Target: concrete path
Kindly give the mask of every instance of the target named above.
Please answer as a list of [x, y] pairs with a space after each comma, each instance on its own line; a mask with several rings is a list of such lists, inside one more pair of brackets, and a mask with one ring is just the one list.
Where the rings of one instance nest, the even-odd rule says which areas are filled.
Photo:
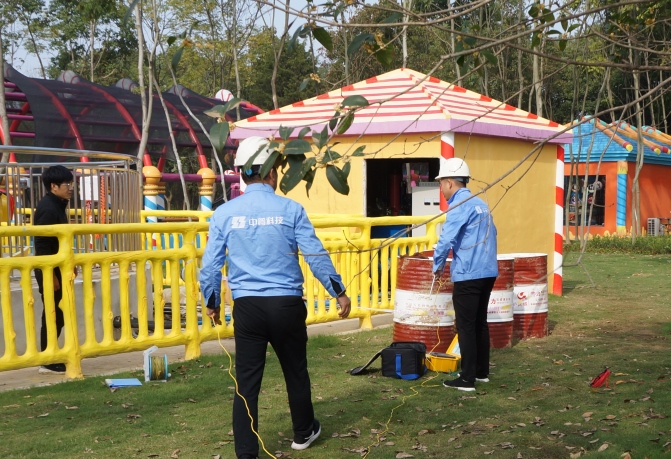
[[[85, 377], [107, 375], [140, 369], [143, 365], [143, 355], [141, 351], [86, 359], [82, 360], [82, 370]], [[44, 386], [69, 381], [66, 377], [58, 375], [39, 375], [37, 367], [0, 372], [0, 391], [26, 388], [38, 386]], [[308, 336], [327, 334], [349, 333], [359, 331], [359, 319], [348, 319], [329, 323], [312, 325], [308, 327]], [[184, 346], [160, 348], [159, 354], [166, 354], [171, 365], [184, 359]], [[202, 355], [211, 354], [220, 354], [222, 350], [218, 342], [217, 340], [205, 342], [201, 346]], [[393, 314], [382, 314], [372, 316], [374, 328], [391, 325], [393, 321]], [[229, 352], [235, 352], [234, 339], [222, 339], [222, 343]]]

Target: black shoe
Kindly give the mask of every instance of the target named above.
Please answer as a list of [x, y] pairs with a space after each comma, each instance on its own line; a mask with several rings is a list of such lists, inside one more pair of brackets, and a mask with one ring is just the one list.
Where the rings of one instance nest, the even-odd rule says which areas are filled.
[[308, 448], [319, 436], [321, 432], [321, 427], [319, 421], [315, 419], [313, 425], [313, 430], [311, 434], [306, 437], [299, 435], [295, 435], [292, 443], [291, 448], [295, 450], [304, 450]]
[[61, 375], [66, 373], [66, 368], [65, 364], [59, 363], [57, 364], [52, 364], [41, 366], [38, 371], [41, 374], [57, 374]]
[[453, 380], [447, 380], [443, 382], [444, 387], [449, 387], [464, 391], [475, 391], [475, 386], [474, 382], [468, 382], [464, 380], [460, 377]]

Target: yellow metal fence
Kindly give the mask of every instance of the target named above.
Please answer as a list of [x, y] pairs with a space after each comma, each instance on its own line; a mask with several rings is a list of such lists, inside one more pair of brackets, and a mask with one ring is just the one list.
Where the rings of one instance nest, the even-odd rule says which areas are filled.
[[[0, 349], [0, 371], [59, 362], [66, 363], [68, 377], [81, 377], [81, 359], [145, 349], [153, 345], [162, 346], [184, 345], [186, 359], [200, 356], [200, 343], [217, 338], [217, 331], [200, 316], [201, 296], [196, 276], [207, 238], [209, 212], [143, 212], [143, 218], [157, 217], [161, 219], [190, 218], [190, 222], [172, 222], [96, 225], [71, 225], [4, 227], [0, 229], [2, 240], [30, 240], [37, 235], [58, 237], [60, 250], [56, 255], [38, 257], [18, 256], [0, 258], [0, 299], [2, 338]], [[444, 218], [427, 223], [427, 236], [392, 239], [371, 239], [371, 226], [422, 224], [426, 217], [389, 217], [375, 218], [331, 216], [310, 216], [337, 270], [342, 276], [352, 301], [351, 317], [359, 318], [361, 327], [370, 328], [372, 314], [393, 308], [398, 256], [430, 249], [436, 241], [436, 227]], [[333, 300], [311, 273], [301, 256], [309, 324], [339, 320]], [[90, 239], [97, 234], [102, 243], [116, 237], [139, 238], [141, 250], [87, 252], [74, 251], [77, 241]], [[48, 345], [46, 351], [39, 352], [39, 339], [41, 302], [33, 276], [35, 268], [43, 270], [48, 329]], [[60, 305], [66, 320], [60, 342], [57, 338], [52, 274], [55, 267], [61, 270], [63, 295]], [[229, 321], [218, 327], [221, 337], [233, 336], [233, 322]], [[168, 314], [166, 303], [172, 306]]]

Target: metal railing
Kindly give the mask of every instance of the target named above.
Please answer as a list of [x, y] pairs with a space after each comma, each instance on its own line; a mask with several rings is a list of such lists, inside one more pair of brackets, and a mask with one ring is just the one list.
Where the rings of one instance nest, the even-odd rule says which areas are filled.
[[[70, 222], [83, 224], [100, 223], [139, 223], [142, 200], [142, 174], [137, 169], [137, 159], [127, 155], [89, 151], [11, 146], [0, 146], [0, 153], [13, 152], [21, 161], [0, 164], [0, 221], [8, 225], [22, 226], [31, 224], [33, 213], [39, 201], [46, 191], [41, 179], [44, 170], [56, 164], [62, 165], [71, 170], [74, 176], [72, 196], [69, 209]], [[79, 237], [74, 245], [80, 252], [101, 251], [134, 250], [139, 248], [139, 239], [133, 235], [116, 235], [100, 233], [87, 238]], [[30, 241], [23, 238], [15, 239], [2, 239], [1, 256], [12, 256], [31, 251]], [[24, 158], [46, 160], [43, 162], [23, 161]], [[79, 162], [85, 157], [88, 162]]]
[[[217, 338], [217, 332], [208, 321], [199, 317], [200, 293], [197, 274], [207, 237], [209, 212], [158, 212], [159, 217], [175, 216], [191, 217], [193, 221], [184, 223], [80, 224], [44, 226], [2, 227], [3, 238], [31, 238], [37, 235], [59, 237], [59, 253], [51, 256], [0, 258], [0, 301], [4, 353], [0, 353], [0, 371], [58, 362], [66, 362], [68, 377], [82, 377], [80, 359], [145, 349], [153, 345], [163, 346], [185, 345], [185, 358], [196, 358], [200, 353], [200, 343]], [[393, 308], [398, 256], [430, 249], [436, 241], [436, 227], [445, 217], [427, 224], [427, 236], [392, 239], [372, 239], [370, 235], [372, 226], [421, 224], [427, 217], [385, 217], [379, 218], [319, 216], [312, 219], [318, 230], [331, 230], [323, 241], [337, 270], [342, 276], [352, 301], [351, 317], [359, 318], [361, 327], [372, 327], [371, 314]], [[301, 258], [300, 262], [305, 276], [305, 296], [308, 307], [308, 324], [339, 320], [333, 300], [313, 276]], [[97, 234], [122, 238], [139, 239], [138, 249], [98, 252], [83, 252], [76, 250], [77, 241], [89, 239]], [[41, 302], [32, 278], [32, 269], [43, 269], [48, 329], [48, 344], [45, 352], [38, 351], [39, 322], [35, 305]], [[60, 345], [56, 336], [52, 273], [57, 266], [62, 272], [63, 296], [60, 306], [64, 314], [65, 324]], [[233, 336], [233, 323], [229, 322], [220, 326], [221, 337]], [[180, 291], [185, 293], [184, 315], [175, 312], [174, 305], [180, 304]], [[169, 325], [164, 293], [170, 287], [171, 319]], [[154, 216], [155, 212], [143, 212], [142, 217]], [[79, 268], [78, 276], [74, 275], [75, 266]], [[119, 328], [113, 325], [116, 316]]]

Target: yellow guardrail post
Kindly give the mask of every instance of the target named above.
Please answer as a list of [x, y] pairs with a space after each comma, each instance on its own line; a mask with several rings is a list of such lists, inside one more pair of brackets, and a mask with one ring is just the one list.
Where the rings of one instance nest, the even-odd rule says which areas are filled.
[[[200, 356], [200, 340], [196, 304], [200, 295], [196, 275], [196, 242], [197, 234], [196, 230], [191, 230], [184, 235], [183, 243], [183, 247], [189, 251], [185, 263], [186, 300], [186, 329], [185, 331], [187, 342], [185, 350], [185, 359], [192, 359]], [[202, 316], [204, 322], [207, 316]]]
[[[35, 327], [28, 324], [35, 324], [34, 298], [32, 293], [31, 270], [30, 266], [23, 266], [20, 268], [21, 276], [21, 286], [23, 303], [27, 306], [24, 309], [26, 344], [26, 354], [33, 355], [37, 353], [36, 338], [37, 336]], [[17, 335], [13, 334], [13, 338]], [[3, 279], [6, 278], [3, 274]]]
[[359, 317], [359, 327], [362, 329], [373, 329], [372, 318], [372, 301], [375, 297], [370, 287], [370, 274], [373, 268], [371, 264], [372, 259], [370, 250], [371, 246], [371, 227], [369, 219], [366, 219], [360, 228], [362, 233], [360, 238], [356, 242], [358, 249], [358, 264], [357, 279], [358, 281], [356, 285], [360, 300], [358, 305], [366, 310], [367, 314]]
[[136, 259], [135, 262], [136, 299], [138, 323], [137, 339], [142, 340], [147, 339], [149, 335], [148, 328], [149, 315], [148, 314], [148, 299], [146, 294], [147, 282], [146, 275], [147, 259], [143, 257], [140, 259]]
[[93, 263], [92, 254], [88, 254], [86, 261], [82, 260], [80, 265], [81, 269], [83, 295], [85, 299], [84, 304], [84, 311], [86, 336], [84, 345], [92, 345], [95, 341], [94, 307], [96, 297], [93, 287], [93, 278], [92, 273]]
[[11, 267], [0, 266], [0, 306], [1, 306], [4, 331], [4, 337], [5, 353], [0, 360], [9, 360], [12, 356], [16, 355], [16, 345], [14, 339], [16, 335], [13, 323], [13, 312], [11, 306], [11, 298], [10, 277]]
[[[64, 345], [63, 350], [66, 366], [66, 375], [70, 378], [83, 378], [81, 366], [81, 350], [79, 344], [78, 329], [76, 317], [74, 288], [75, 271], [74, 256], [72, 243], [73, 239], [72, 234], [61, 230], [58, 235], [59, 243], [59, 252], [57, 257], [63, 260], [60, 267], [62, 281], [61, 286], [63, 293], [61, 301], [59, 305], [64, 315]], [[57, 335], [53, 327], [48, 330], [48, 350], [54, 350], [57, 346]], [[53, 292], [53, 275], [48, 275], [44, 277], [44, 291]], [[52, 294], [47, 309], [48, 313], [55, 323], [55, 307]]]

